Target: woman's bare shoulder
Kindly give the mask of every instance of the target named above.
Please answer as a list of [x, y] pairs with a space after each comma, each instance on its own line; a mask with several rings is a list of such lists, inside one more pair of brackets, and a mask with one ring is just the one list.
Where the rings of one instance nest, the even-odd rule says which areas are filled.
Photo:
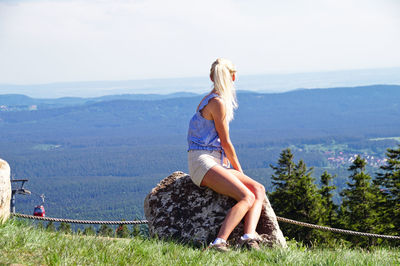
[[224, 106], [224, 100], [220, 97], [215, 97], [211, 99], [210, 99], [209, 103], [214, 104], [212, 105]]
[[209, 102], [209, 106], [213, 111], [220, 112], [224, 113], [225, 111], [225, 105], [223, 99], [219, 97], [213, 97]]

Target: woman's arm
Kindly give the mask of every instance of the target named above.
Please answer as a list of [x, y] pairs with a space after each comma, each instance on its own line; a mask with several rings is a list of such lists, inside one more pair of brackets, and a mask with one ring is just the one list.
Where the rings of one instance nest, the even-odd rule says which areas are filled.
[[225, 104], [222, 99], [217, 98], [213, 98], [209, 103], [209, 109], [212, 117], [214, 121], [215, 127], [221, 142], [222, 147], [228, 159], [232, 165], [234, 169], [238, 171], [243, 173], [241, 166], [238, 159], [233, 145], [230, 139], [229, 132], [228, 124], [225, 118], [226, 118]]

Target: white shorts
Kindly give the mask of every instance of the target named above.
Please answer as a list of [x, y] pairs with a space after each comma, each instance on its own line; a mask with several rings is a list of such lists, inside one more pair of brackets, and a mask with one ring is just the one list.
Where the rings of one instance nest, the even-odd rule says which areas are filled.
[[200, 185], [207, 171], [216, 165], [221, 165], [221, 156], [222, 156], [220, 151], [197, 150], [190, 150], [188, 153], [189, 174], [192, 180], [196, 185], [200, 187]]

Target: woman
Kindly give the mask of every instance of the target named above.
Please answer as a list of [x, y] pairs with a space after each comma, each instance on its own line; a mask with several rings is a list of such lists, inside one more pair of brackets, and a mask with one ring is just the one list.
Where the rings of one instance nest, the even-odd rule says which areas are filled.
[[[228, 60], [219, 58], [212, 65], [210, 72], [210, 77], [214, 85], [210, 93], [204, 97], [197, 108], [196, 114], [192, 118], [189, 125], [188, 140], [189, 147], [188, 151], [189, 172], [193, 182], [198, 186], [208, 187], [218, 193], [234, 198], [237, 202], [228, 212], [223, 222], [216, 239], [209, 246], [220, 251], [228, 251], [226, 241], [231, 233], [244, 217], [244, 234], [241, 238], [241, 242], [251, 248], [259, 249], [255, 236], [255, 231], [261, 212], [262, 204], [265, 197], [265, 188], [260, 184], [244, 174], [229, 135], [229, 123], [233, 118], [237, 103], [234, 83], [236, 76], [235, 66]], [[232, 168], [228, 167], [230, 163]]]

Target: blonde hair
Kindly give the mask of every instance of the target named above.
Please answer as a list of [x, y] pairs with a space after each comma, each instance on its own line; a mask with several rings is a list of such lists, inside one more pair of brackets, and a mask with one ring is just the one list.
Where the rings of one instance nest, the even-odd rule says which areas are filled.
[[216, 91], [224, 101], [225, 105], [227, 122], [232, 121], [234, 116], [234, 109], [237, 109], [238, 105], [237, 103], [236, 92], [233, 81], [232, 76], [236, 71], [234, 64], [230, 61], [226, 59], [222, 58], [218, 58], [211, 66], [210, 75], [211, 78], [214, 83], [214, 88]]

